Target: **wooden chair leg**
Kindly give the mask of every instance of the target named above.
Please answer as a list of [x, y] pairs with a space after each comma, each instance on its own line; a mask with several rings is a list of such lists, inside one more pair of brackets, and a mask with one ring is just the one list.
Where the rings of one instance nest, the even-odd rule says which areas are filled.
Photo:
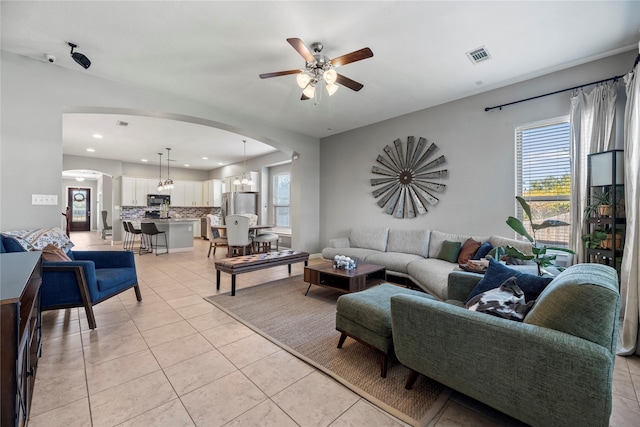
[[413, 370], [410, 370], [410, 372], [407, 377], [405, 385], [405, 389], [410, 390], [414, 385], [418, 377], [419, 373]]
[[[209, 258], [211, 254], [212, 247], [214, 246], [212, 242], [210, 242], [210, 244], [207, 257]], [[214, 254], [215, 256], [215, 252], [214, 250]]]

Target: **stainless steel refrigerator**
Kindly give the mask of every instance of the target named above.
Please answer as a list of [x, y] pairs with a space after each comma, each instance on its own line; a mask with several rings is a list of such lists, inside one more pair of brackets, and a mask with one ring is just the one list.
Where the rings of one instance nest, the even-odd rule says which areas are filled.
[[223, 194], [222, 206], [224, 215], [241, 214], [254, 214], [258, 215], [258, 193], [232, 192]]

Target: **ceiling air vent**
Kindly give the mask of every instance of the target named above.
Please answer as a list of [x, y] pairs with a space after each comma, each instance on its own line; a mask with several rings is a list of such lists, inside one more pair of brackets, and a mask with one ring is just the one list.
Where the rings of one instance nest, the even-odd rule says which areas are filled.
[[487, 49], [483, 46], [472, 50], [468, 52], [466, 52], [467, 57], [469, 58], [472, 63], [476, 64], [483, 61], [487, 60], [491, 58], [491, 56]]
[[127, 122], [121, 121], [117, 121], [117, 125], [119, 126], [123, 126], [124, 127], [128, 126], [129, 123]]

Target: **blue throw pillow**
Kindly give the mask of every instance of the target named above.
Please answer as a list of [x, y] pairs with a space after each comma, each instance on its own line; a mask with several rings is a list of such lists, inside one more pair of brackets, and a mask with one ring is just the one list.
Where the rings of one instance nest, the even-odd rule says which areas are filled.
[[465, 304], [472, 298], [477, 295], [486, 291], [497, 288], [508, 279], [512, 277], [516, 277], [516, 283], [520, 289], [524, 292], [526, 302], [532, 301], [537, 299], [539, 295], [544, 289], [554, 278], [548, 277], [543, 277], [535, 275], [523, 273], [505, 266], [489, 258], [489, 264], [486, 272], [482, 278], [466, 299]]
[[476, 252], [472, 259], [475, 260], [479, 260], [483, 258], [494, 248], [492, 244], [488, 241], [484, 241], [481, 245]]

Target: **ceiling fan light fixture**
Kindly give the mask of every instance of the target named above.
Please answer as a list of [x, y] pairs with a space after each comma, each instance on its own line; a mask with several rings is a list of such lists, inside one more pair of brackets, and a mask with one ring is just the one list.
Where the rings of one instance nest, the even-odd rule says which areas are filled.
[[314, 98], [315, 92], [315, 86], [314, 86], [310, 83], [304, 88], [303, 93], [308, 99]]
[[329, 69], [323, 72], [323, 79], [325, 80], [328, 85], [334, 84], [336, 82], [337, 78], [337, 74], [335, 70], [333, 69]]
[[305, 72], [301, 72], [296, 78], [296, 80], [299, 87], [303, 89], [307, 87], [311, 80], [311, 77]]
[[339, 86], [335, 84], [331, 83], [326, 85], [326, 88], [329, 96], [332, 96], [339, 88]]

